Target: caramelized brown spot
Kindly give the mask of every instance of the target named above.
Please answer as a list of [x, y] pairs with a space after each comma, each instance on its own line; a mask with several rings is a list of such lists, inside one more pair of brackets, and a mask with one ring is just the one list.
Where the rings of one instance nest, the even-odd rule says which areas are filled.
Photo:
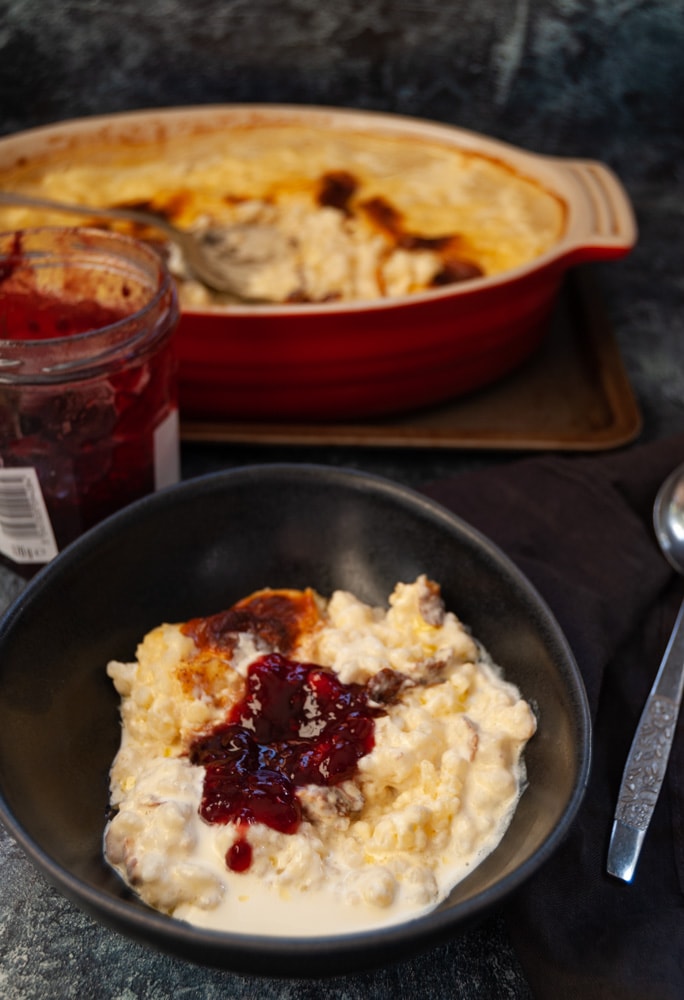
[[157, 214], [161, 214], [161, 212], [153, 207], [153, 203], [151, 199], [141, 199], [139, 200], [129, 200], [113, 203], [110, 207], [117, 209], [140, 211], [153, 212]]
[[321, 177], [317, 200], [321, 206], [332, 207], [350, 215], [349, 203], [359, 185], [357, 179], [348, 171], [341, 170], [328, 172]]
[[405, 228], [403, 214], [383, 198], [379, 196], [364, 201], [361, 206], [373, 223], [380, 229], [395, 240], [397, 246], [410, 251], [424, 249], [443, 251], [454, 247], [459, 241], [459, 237], [454, 234], [448, 234], [433, 236], [426, 236], [411, 232]]
[[[231, 193], [230, 192], [222, 195], [221, 199], [224, 204], [231, 205], [239, 205], [247, 202], [253, 200], [250, 196], [246, 195]], [[273, 197], [266, 195], [262, 195], [259, 200], [264, 203], [269, 204], [273, 202]]]
[[266, 589], [255, 593], [237, 603], [228, 610], [209, 617], [190, 620], [181, 627], [182, 633], [193, 638], [198, 648], [211, 650], [218, 653], [232, 653], [237, 644], [240, 633], [252, 633], [271, 650], [287, 656], [294, 651], [300, 636], [312, 630], [319, 622], [319, 610], [312, 590], [274, 590]]
[[437, 273], [433, 279], [433, 285], [438, 286], [446, 285], [483, 276], [484, 272], [480, 266], [471, 261], [451, 256], [447, 256], [443, 261], [442, 269]]
[[405, 230], [402, 214], [392, 205], [380, 197], [365, 200], [361, 206], [375, 226], [395, 241], [395, 246], [408, 251], [428, 250], [436, 253], [441, 257], [442, 265], [431, 284], [439, 286], [482, 276], [483, 272], [479, 266], [463, 256], [463, 239], [457, 234], [445, 234], [433, 236], [427, 236]]
[[183, 689], [188, 695], [195, 696], [199, 690], [216, 705], [220, 706], [230, 703], [241, 694], [244, 682], [241, 676], [226, 667], [225, 659], [216, 656], [211, 650], [199, 650], [196, 656], [182, 662], [175, 674]]
[[402, 248], [410, 251], [415, 250], [429, 250], [437, 252], [441, 252], [450, 247], [454, 240], [453, 235], [425, 236], [415, 234], [407, 233], [399, 236], [397, 241], [397, 245]]
[[293, 303], [305, 303], [311, 301], [310, 297], [306, 294], [304, 290], [300, 289], [296, 289], [288, 294], [286, 301]]
[[361, 206], [370, 219], [378, 228], [396, 239], [404, 235], [402, 230], [403, 218], [399, 211], [382, 197], [378, 196], [364, 201]]
[[164, 196], [160, 195], [150, 199], [132, 200], [118, 203], [111, 207], [117, 208], [148, 212], [152, 214], [171, 221], [180, 216], [192, 201], [192, 194], [184, 189]]

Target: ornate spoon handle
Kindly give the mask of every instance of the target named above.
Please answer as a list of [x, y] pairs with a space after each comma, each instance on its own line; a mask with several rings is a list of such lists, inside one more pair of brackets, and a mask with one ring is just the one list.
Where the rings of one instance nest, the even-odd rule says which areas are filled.
[[629, 883], [633, 877], [640, 852], [664, 778], [674, 737], [684, 686], [684, 604], [682, 604], [669, 642], [637, 727], [623, 773], [608, 852], [607, 872]]

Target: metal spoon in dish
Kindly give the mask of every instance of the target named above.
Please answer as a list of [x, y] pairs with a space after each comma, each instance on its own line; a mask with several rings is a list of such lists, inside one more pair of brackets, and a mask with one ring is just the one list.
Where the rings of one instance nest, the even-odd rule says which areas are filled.
[[97, 218], [129, 221], [156, 228], [177, 245], [192, 276], [211, 290], [227, 294], [240, 301], [256, 303], [268, 301], [262, 296], [252, 296], [249, 292], [249, 278], [255, 271], [287, 253], [286, 238], [274, 228], [264, 224], [244, 224], [220, 227], [211, 227], [196, 233], [180, 229], [155, 213], [125, 208], [104, 208], [68, 203], [12, 192], [0, 192], [0, 204], [42, 209]]
[[[676, 619], [672, 634], [637, 727], [625, 766], [617, 803], [608, 854], [607, 869], [609, 873], [627, 882], [632, 880], [639, 856], [664, 778], [677, 723], [684, 687], [684, 602]], [[660, 487], [654, 503], [653, 522], [657, 539], [666, 558], [678, 573], [684, 574], [684, 464], [675, 470]]]

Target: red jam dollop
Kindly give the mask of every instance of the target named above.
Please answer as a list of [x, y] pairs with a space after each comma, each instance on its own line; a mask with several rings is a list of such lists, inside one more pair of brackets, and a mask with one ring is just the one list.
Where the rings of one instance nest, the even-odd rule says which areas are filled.
[[226, 721], [196, 739], [189, 749], [190, 762], [206, 768], [200, 814], [208, 823], [236, 824], [239, 834], [226, 856], [227, 866], [234, 871], [246, 871], [251, 863], [251, 848], [245, 835], [250, 825], [259, 822], [285, 834], [297, 832], [303, 814], [295, 789], [303, 785], [333, 786], [354, 776], [359, 760], [374, 748], [374, 718], [385, 713], [368, 703], [368, 691], [363, 685], [342, 683], [333, 672], [316, 664], [300, 663], [276, 653], [261, 657], [249, 666], [246, 693], [230, 712]]

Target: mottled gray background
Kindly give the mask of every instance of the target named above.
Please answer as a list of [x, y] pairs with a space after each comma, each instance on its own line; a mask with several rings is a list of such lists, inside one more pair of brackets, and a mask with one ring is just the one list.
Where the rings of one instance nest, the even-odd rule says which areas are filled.
[[[597, 266], [614, 330], [643, 413], [646, 441], [684, 428], [684, 0], [346, 0], [0, 0], [0, 134], [72, 117], [145, 107], [249, 101], [316, 103], [406, 113], [468, 127], [543, 153], [602, 159], [618, 172], [634, 204], [641, 235], [636, 250], [625, 260]], [[413, 962], [324, 984], [249, 979], [194, 967], [135, 945], [92, 922], [47, 885], [10, 838], [0, 830], [0, 999], [38, 1000], [101, 997], [110, 1000], [164, 1000], [168, 997], [248, 1000], [331, 997], [347, 1000], [403, 997], [528, 998], [527, 988], [498, 916]], [[386, 473], [414, 484], [464, 467], [459, 453], [415, 456], [410, 462], [385, 455], [342, 452], [322, 458]], [[249, 459], [241, 450], [198, 449], [184, 454], [185, 475]], [[4, 581], [4, 601], [16, 591]]]
[[626, 178], [667, 179], [681, 163], [684, 104], [684, 20], [682, 0], [422, 0], [193, 0], [0, 0], [0, 131], [7, 132], [68, 117], [150, 106], [241, 101], [280, 101], [354, 106], [425, 116], [486, 132], [546, 152], [597, 156], [619, 167]]

